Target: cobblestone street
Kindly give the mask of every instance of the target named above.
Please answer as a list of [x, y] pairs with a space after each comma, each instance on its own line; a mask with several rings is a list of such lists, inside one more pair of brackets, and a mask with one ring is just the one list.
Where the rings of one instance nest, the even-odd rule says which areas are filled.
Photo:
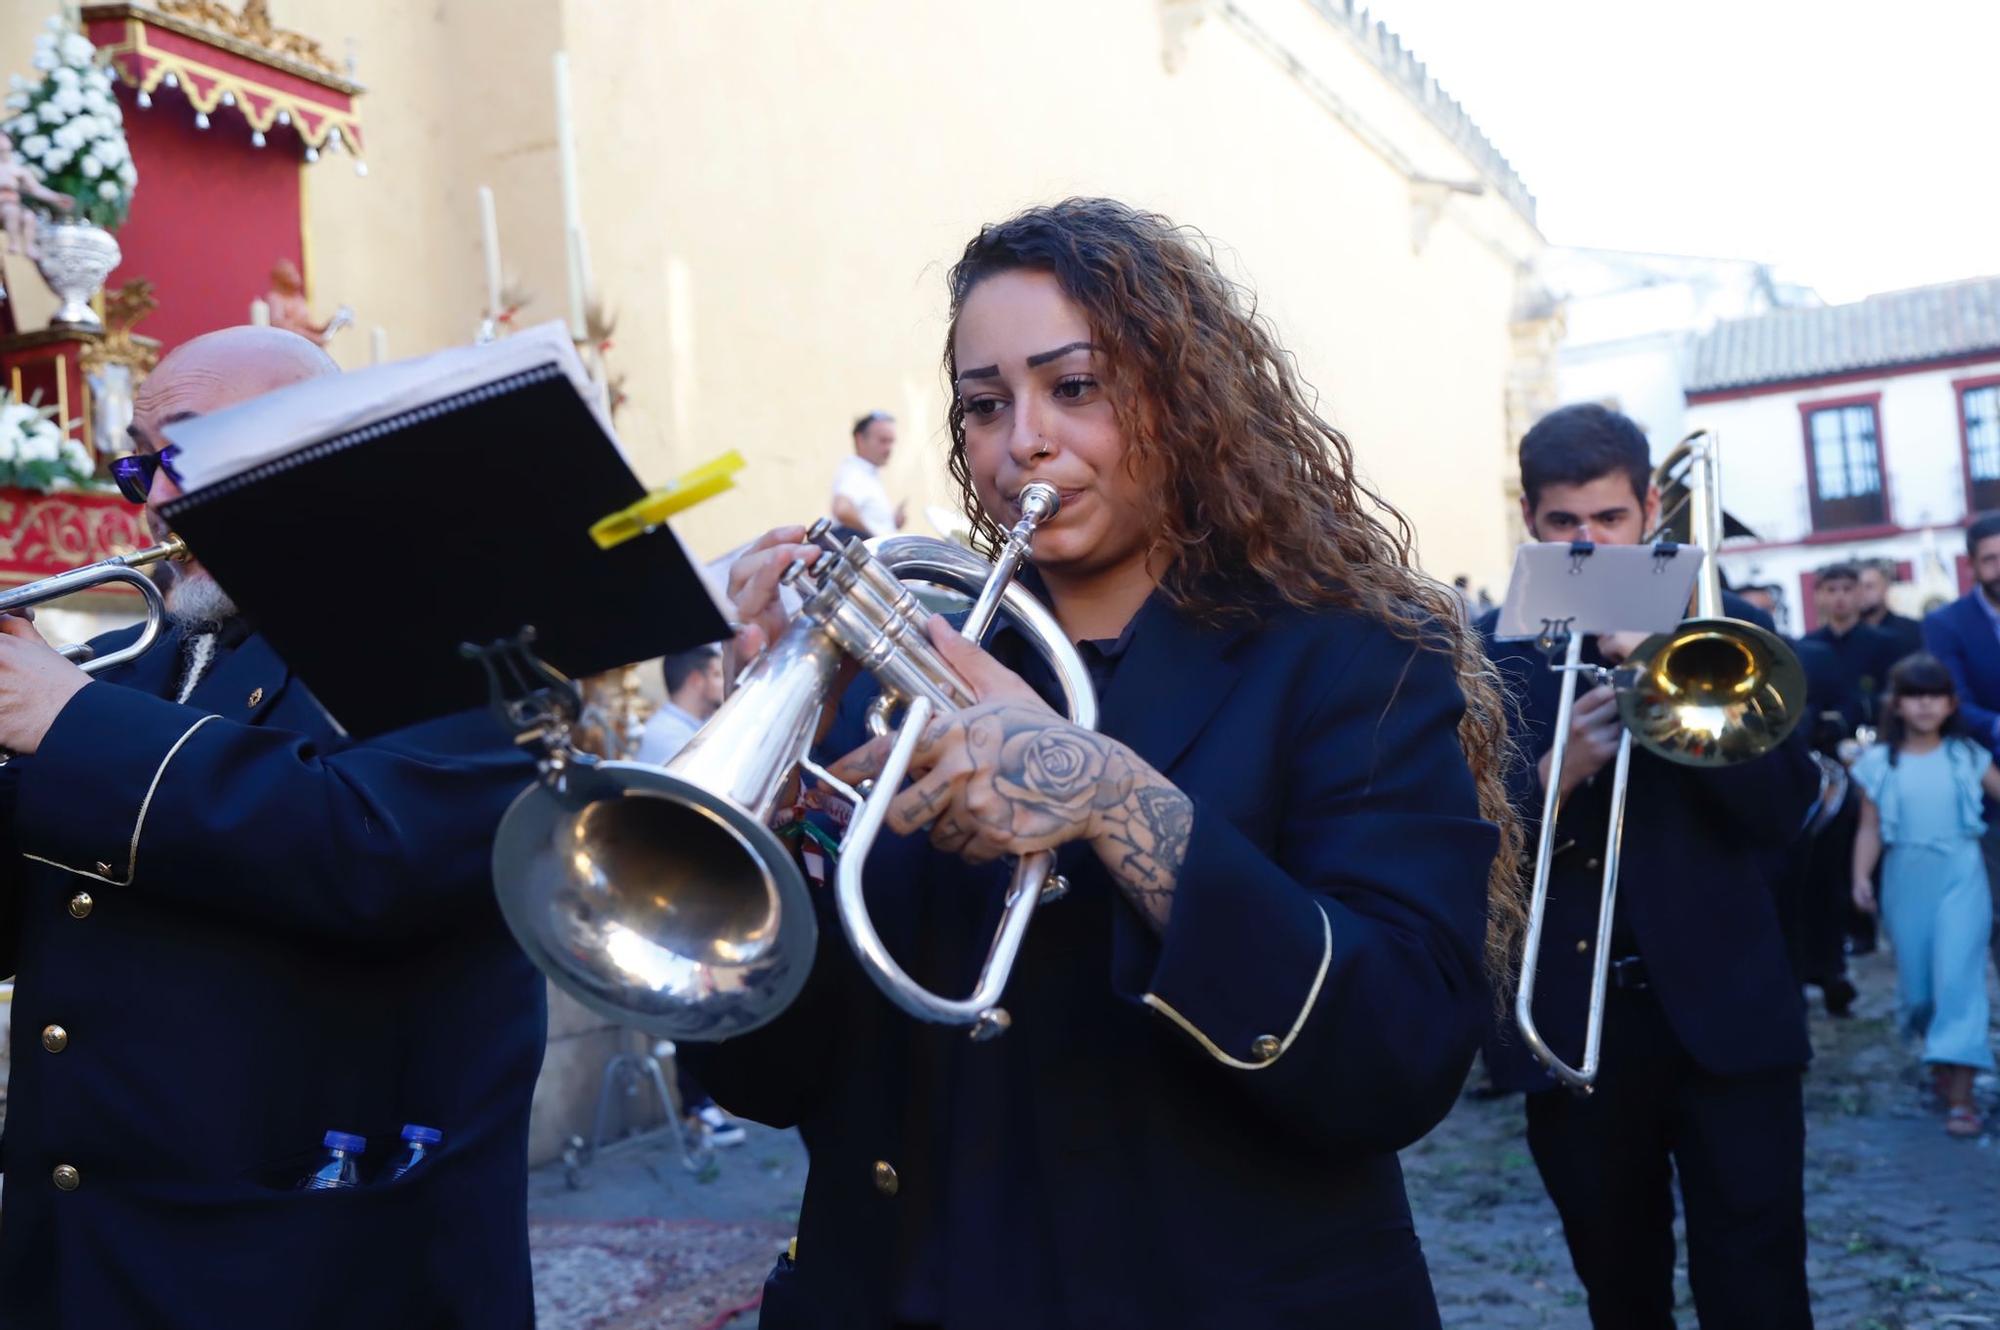
[[[1879, 955], [1859, 962], [1857, 1015], [1844, 1023], [1814, 1016], [1815, 1065], [1807, 1080], [1807, 1193], [1811, 1280], [1820, 1330], [1912, 1330], [2000, 1325], [2000, 1157], [1989, 1136], [1970, 1143], [1950, 1140], [1923, 1101], [1916, 1065], [1891, 1035], [1892, 962]], [[531, 1192], [543, 1330], [621, 1330], [626, 1327], [746, 1329], [756, 1314], [726, 1315], [751, 1297], [795, 1217], [806, 1164], [795, 1135], [753, 1129], [747, 1145], [721, 1153], [713, 1169], [691, 1176], [669, 1149], [644, 1144], [599, 1160], [580, 1191], [568, 1188], [559, 1167], [538, 1171]], [[1465, 1100], [1436, 1132], [1404, 1154], [1409, 1190], [1448, 1326], [1587, 1330], [1588, 1322], [1554, 1214], [1526, 1150], [1519, 1099]], [[1694, 1325], [1682, 1274], [1683, 1326]]]
[[[1945, 1137], [1939, 1116], [1924, 1106], [1916, 1065], [1892, 1035], [1893, 962], [1879, 955], [1858, 960], [1855, 978], [1863, 993], [1853, 1019], [1835, 1022], [1816, 1012], [1811, 1030], [1817, 1057], [1804, 1088], [1808, 1119], [1806, 1174], [1810, 1281], [1820, 1330], [1917, 1330], [1921, 1327], [2000, 1325], [2000, 1162], [1989, 1135], [1968, 1143]], [[1556, 1218], [1527, 1151], [1520, 1099], [1463, 1102], [1439, 1129], [1404, 1155], [1409, 1190], [1448, 1326], [1586, 1328], [1589, 1324]], [[1680, 1283], [1683, 1325], [1694, 1324], [1682, 1265]]]

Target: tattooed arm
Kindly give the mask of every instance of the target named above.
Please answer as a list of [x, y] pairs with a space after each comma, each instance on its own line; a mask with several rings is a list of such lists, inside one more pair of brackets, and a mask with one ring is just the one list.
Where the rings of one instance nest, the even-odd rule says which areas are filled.
[[1092, 837], [1094, 849], [1110, 869], [1129, 900], [1156, 931], [1164, 931], [1171, 914], [1175, 890], [1193, 821], [1193, 805], [1188, 796], [1120, 745], [1119, 759], [1137, 768], [1131, 788], [1124, 798], [1098, 814], [1098, 832]]
[[[977, 864], [1087, 839], [1137, 910], [1157, 933], [1167, 925], [1193, 822], [1192, 801], [1122, 743], [1061, 718], [1017, 676], [961, 637], [940, 617], [931, 623], [932, 640], [955, 670], [973, 685], [980, 704], [933, 720], [912, 756], [910, 786], [890, 804], [886, 825], [902, 836], [929, 826], [933, 845]], [[890, 740], [881, 737], [843, 757], [831, 769], [849, 782], [875, 778], [886, 758]]]
[[[914, 753], [911, 770], [916, 779], [889, 805], [888, 826], [899, 835], [929, 826], [935, 846], [975, 863], [1052, 848], [1074, 840], [1088, 840], [1136, 909], [1159, 931], [1167, 925], [1193, 819], [1191, 799], [1122, 744], [1072, 724], [1042, 707], [997, 701], [933, 720]], [[834, 770], [845, 779], [869, 778], [879, 771], [887, 745], [879, 740], [844, 759]]]

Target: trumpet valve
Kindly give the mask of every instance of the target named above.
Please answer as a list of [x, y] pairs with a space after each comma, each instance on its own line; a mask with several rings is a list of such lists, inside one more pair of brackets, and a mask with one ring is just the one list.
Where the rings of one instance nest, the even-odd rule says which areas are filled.
[[834, 524], [831, 518], [822, 516], [809, 527], [806, 534], [806, 540], [810, 543], [816, 544], [829, 553], [838, 553], [841, 547], [839, 542], [832, 533]]

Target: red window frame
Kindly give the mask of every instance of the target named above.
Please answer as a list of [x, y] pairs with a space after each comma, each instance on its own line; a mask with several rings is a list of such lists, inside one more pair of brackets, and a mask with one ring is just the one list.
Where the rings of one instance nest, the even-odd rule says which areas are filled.
[[[1809, 505], [1814, 532], [1849, 532], [1859, 528], [1877, 528], [1890, 523], [1893, 510], [1886, 445], [1880, 404], [1882, 393], [1876, 393], [1799, 402], [1803, 448], [1805, 452]], [[1874, 433], [1877, 456], [1879, 512], [1869, 512], [1856, 505], [1844, 515], [1827, 512], [1830, 504], [1855, 504], [1849, 499], [1827, 501], [1821, 499], [1811, 421], [1817, 412], [1859, 406], [1869, 407], [1874, 419]]]
[[[1966, 509], [1965, 518], [1968, 523], [1981, 513], [2000, 510], [2000, 479], [1976, 482], [1971, 471], [1969, 418], [1965, 407], [1968, 393], [1986, 388], [2000, 389], [2000, 374], [1989, 374], [1952, 381], [1961, 447], [1961, 461]], [[1978, 492], [1981, 485], [1986, 486], [1988, 502], [1982, 503]], [[1877, 427], [1879, 440], [1880, 424], [1878, 415]]]

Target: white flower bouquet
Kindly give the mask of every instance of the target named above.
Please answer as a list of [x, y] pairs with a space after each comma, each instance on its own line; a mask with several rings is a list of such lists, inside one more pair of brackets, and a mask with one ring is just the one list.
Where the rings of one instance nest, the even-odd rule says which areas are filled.
[[0, 484], [44, 492], [88, 487], [96, 472], [91, 458], [79, 440], [67, 436], [54, 419], [54, 409], [7, 399], [0, 403]]
[[109, 69], [96, 60], [96, 47], [60, 15], [49, 18], [46, 30], [37, 37], [33, 65], [43, 76], [38, 84], [13, 75], [5, 106], [10, 115], [3, 125], [17, 155], [46, 187], [76, 200], [74, 215], [113, 230], [127, 217], [137, 179]]

